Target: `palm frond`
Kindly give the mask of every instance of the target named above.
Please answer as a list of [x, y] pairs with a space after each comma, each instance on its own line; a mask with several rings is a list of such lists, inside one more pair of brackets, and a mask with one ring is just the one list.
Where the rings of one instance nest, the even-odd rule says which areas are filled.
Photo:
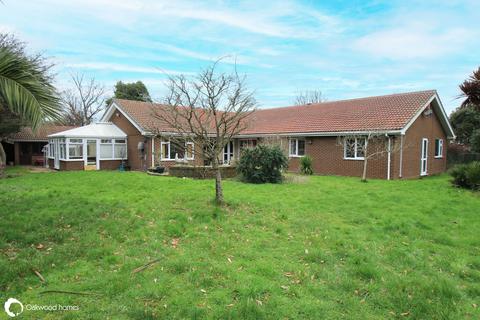
[[61, 113], [61, 107], [59, 99], [55, 89], [51, 83], [51, 80], [39, 64], [7, 48], [0, 48], [0, 100], [3, 106], [21, 116], [23, 120], [29, 121], [35, 130], [44, 120], [56, 120], [60, 119]]

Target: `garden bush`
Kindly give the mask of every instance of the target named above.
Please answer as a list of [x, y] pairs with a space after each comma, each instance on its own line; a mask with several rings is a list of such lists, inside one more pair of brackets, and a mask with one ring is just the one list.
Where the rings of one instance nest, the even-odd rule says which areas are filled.
[[303, 156], [300, 160], [300, 170], [302, 174], [308, 175], [312, 175], [313, 173], [312, 165], [313, 161], [312, 157], [308, 156]]
[[248, 182], [255, 183], [278, 183], [282, 181], [282, 173], [288, 166], [288, 159], [279, 146], [273, 146], [259, 145], [254, 148], [244, 149], [237, 166], [238, 173], [241, 174], [243, 179]]
[[450, 173], [453, 178], [452, 183], [457, 186], [474, 190], [480, 190], [480, 161], [476, 161], [467, 164], [463, 164], [455, 166], [454, 168], [450, 170]]

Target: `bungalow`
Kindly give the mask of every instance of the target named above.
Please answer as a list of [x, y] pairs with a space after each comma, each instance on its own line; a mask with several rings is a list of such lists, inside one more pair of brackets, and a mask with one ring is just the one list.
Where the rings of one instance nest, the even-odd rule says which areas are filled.
[[[381, 133], [389, 147], [387, 151], [374, 158], [368, 160], [368, 176], [372, 178], [392, 179], [417, 177], [444, 172], [446, 168], [446, 141], [456, 138], [436, 90], [431, 90], [295, 106], [256, 110], [249, 119], [249, 127], [231, 141], [223, 151], [223, 163], [229, 164], [235, 161], [243, 148], [274, 140], [284, 146], [289, 156], [289, 170], [295, 172], [299, 171], [299, 159], [307, 154], [313, 158], [314, 174], [356, 176], [361, 175], [365, 158], [363, 152], [368, 136], [374, 133]], [[99, 124], [80, 128], [48, 136], [54, 149], [49, 154], [51, 165], [61, 169], [83, 169], [95, 155], [96, 163], [95, 169], [114, 168], [120, 159], [114, 150], [118, 148], [126, 151], [122, 157], [133, 170], [142, 170], [155, 165], [170, 167], [179, 157], [195, 165], [203, 164], [203, 159], [193, 152], [196, 146], [190, 143], [180, 149], [159, 133], [163, 132], [159, 121], [152, 114], [161, 109], [162, 105], [129, 100], [115, 99], [107, 109]], [[109, 133], [94, 132], [98, 126], [109, 127]], [[80, 164], [74, 166], [61, 163], [79, 160]], [[100, 162], [108, 160], [108, 165], [102, 166]], [[54, 150], [69, 150], [60, 154]], [[72, 134], [76, 130], [84, 132]], [[339, 136], [344, 142], [340, 145]], [[56, 146], [65, 144], [63, 148]]]

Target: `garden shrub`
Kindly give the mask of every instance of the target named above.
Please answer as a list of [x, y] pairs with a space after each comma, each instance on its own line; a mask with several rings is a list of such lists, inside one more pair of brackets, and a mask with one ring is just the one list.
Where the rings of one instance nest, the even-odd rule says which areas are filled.
[[237, 170], [242, 176], [245, 181], [253, 183], [278, 183], [282, 181], [282, 173], [288, 166], [288, 159], [279, 146], [273, 146], [259, 145], [255, 147], [243, 150], [237, 166]]
[[308, 156], [303, 156], [300, 160], [300, 170], [302, 174], [308, 175], [312, 175], [313, 173], [312, 165], [313, 161], [312, 157]]
[[463, 164], [455, 166], [450, 172], [450, 174], [453, 178], [452, 183], [457, 186], [474, 190], [480, 190], [480, 161], [476, 161], [467, 164]]

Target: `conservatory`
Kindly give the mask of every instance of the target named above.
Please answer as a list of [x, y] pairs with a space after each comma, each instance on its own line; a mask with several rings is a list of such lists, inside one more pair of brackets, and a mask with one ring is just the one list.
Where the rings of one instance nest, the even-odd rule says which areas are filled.
[[101, 122], [80, 127], [56, 133], [48, 136], [48, 146], [45, 150], [47, 159], [47, 166], [59, 170], [92, 170], [109, 169], [113, 170], [123, 166], [127, 158], [127, 135], [113, 123], [107, 122]]

